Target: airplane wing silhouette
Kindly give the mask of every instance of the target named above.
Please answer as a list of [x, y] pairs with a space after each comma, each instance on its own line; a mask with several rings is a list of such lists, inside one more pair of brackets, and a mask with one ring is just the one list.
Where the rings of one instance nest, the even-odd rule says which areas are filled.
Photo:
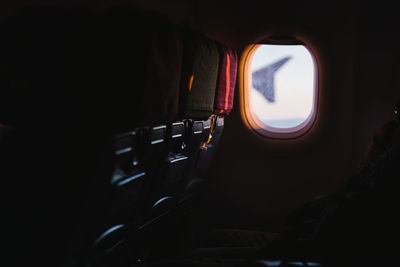
[[252, 73], [252, 86], [258, 91], [266, 98], [268, 102], [275, 102], [275, 98], [274, 79], [275, 73], [285, 64], [292, 58], [290, 57], [286, 57], [280, 60], [268, 65], [265, 67]]

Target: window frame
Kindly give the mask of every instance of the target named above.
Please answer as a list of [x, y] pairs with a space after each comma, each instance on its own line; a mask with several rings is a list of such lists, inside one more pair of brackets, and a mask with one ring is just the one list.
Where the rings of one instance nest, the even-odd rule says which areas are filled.
[[[288, 37], [275, 39], [271, 38], [263, 41], [248, 45], [244, 50], [241, 57], [239, 68], [239, 88], [241, 111], [241, 115], [242, 119], [248, 128], [259, 136], [270, 139], [295, 139], [303, 136], [309, 132], [315, 123], [319, 107], [318, 102], [320, 93], [319, 74], [319, 64], [315, 52], [304, 41], [300, 41], [298, 38]], [[314, 83], [313, 106], [310, 114], [305, 121], [295, 127], [287, 128], [278, 128], [267, 125], [259, 119], [254, 113], [251, 107], [251, 70], [251, 63], [256, 50], [263, 45], [303, 45], [311, 55], [314, 65]]]

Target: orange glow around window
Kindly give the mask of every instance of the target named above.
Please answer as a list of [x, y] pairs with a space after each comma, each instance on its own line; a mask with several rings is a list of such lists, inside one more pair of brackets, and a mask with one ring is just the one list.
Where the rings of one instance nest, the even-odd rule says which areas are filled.
[[241, 90], [242, 115], [245, 119], [249, 127], [255, 130], [265, 136], [276, 138], [293, 138], [301, 135], [309, 129], [314, 121], [317, 101], [317, 73], [316, 62], [313, 55], [304, 45], [282, 45], [259, 44], [249, 46], [245, 52], [240, 66]]

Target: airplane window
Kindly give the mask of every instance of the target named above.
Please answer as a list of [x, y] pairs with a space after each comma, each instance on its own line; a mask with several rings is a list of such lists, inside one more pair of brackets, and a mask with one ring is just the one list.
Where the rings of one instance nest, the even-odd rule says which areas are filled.
[[316, 74], [314, 58], [308, 49], [303, 45], [269, 45], [264, 44], [253, 46], [250, 59], [246, 64], [248, 69], [247, 86], [248, 105], [251, 115], [256, 123], [258, 128], [262, 128], [273, 137], [294, 137], [298, 134], [304, 132], [304, 128], [310, 127], [315, 116], [316, 84]]

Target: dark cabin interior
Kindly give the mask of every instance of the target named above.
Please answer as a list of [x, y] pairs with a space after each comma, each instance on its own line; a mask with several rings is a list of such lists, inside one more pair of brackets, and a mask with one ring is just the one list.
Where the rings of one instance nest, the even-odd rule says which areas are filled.
[[[398, 8], [391, 2], [336, 1], [197, 1], [134, 1], [4, 1], [0, 5], [0, 173], [3, 183], [3, 255], [2, 266], [117, 266], [381, 266], [398, 264], [400, 230], [397, 218], [400, 152], [396, 102], [400, 99]], [[313, 51], [317, 64], [317, 107], [312, 127], [303, 135], [289, 139], [269, 138], [258, 135], [246, 122], [243, 112], [242, 60], [249, 45], [266, 42], [269, 38], [292, 38], [303, 40]], [[221, 112], [190, 109], [189, 105], [207, 105], [206, 95], [195, 91], [211, 80], [193, 81], [192, 71], [206, 76], [217, 68], [198, 54], [200, 50], [209, 56], [216, 51], [228, 51], [236, 60], [233, 108]], [[359, 165], [371, 142], [384, 147], [360, 173]], [[304, 221], [317, 221], [316, 236], [302, 239]], [[374, 185], [366, 188], [348, 186], [359, 176], [374, 180]], [[214, 84], [222, 77], [215, 71]], [[296, 223], [287, 225], [292, 217]]]

